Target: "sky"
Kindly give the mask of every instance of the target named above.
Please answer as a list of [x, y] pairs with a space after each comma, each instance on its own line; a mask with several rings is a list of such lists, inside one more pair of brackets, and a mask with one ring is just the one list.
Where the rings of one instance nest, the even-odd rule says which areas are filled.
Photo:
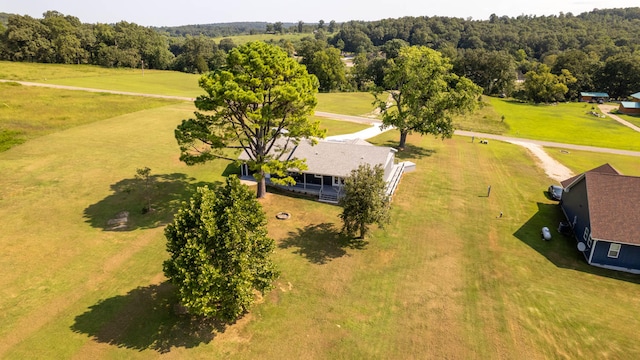
[[50, 10], [77, 17], [84, 23], [115, 23], [119, 21], [126, 21], [145, 26], [170, 26], [248, 21], [258, 21], [292, 23], [300, 21], [307, 23], [316, 23], [320, 20], [342, 22], [352, 20], [360, 20], [369, 21], [407, 16], [441, 16], [480, 20], [487, 20], [491, 14], [502, 16], [516, 17], [520, 15], [556, 15], [570, 12], [576, 15], [594, 9], [636, 7], [640, 6], [638, 0], [507, 0], [462, 0], [456, 1], [438, 0], [363, 0], [357, 1], [335, 0], [195, 0], [108, 0], [104, 1], [82, 0], [0, 0], [0, 12], [31, 16], [35, 18], [42, 18], [43, 13]]

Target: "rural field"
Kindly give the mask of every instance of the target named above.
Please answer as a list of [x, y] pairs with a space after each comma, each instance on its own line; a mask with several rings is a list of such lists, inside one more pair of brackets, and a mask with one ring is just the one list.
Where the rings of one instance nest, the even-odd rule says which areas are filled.
[[593, 111], [600, 114], [599, 109], [592, 104], [576, 102], [570, 103], [559, 103], [555, 105], [543, 104], [533, 105], [507, 99], [491, 98], [490, 103], [497, 113], [504, 117], [510, 127], [505, 135], [563, 143], [639, 151], [640, 147], [639, 133], [618, 123], [609, 117], [598, 117], [589, 113]]
[[[554, 233], [550, 242], [540, 240], [540, 227], [554, 228], [562, 218], [558, 205], [544, 194], [551, 181], [525, 148], [497, 141], [483, 146], [459, 136], [445, 141], [428, 136], [409, 136], [407, 149], [396, 157], [417, 163], [417, 171], [404, 175], [393, 201], [391, 223], [361, 242], [345, 239], [340, 233], [339, 207], [272, 192], [262, 202], [269, 221], [269, 233], [276, 241], [275, 261], [282, 273], [275, 286], [244, 318], [229, 326], [194, 321], [174, 313], [175, 297], [161, 270], [167, 256], [163, 230], [180, 204], [200, 185], [216, 186], [238, 169], [224, 160], [191, 167], [181, 164], [173, 132], [180, 120], [190, 116], [194, 109], [190, 102], [154, 102], [84, 122], [76, 119], [71, 127], [52, 121], [43, 133], [28, 132], [27, 141], [0, 153], [0, 218], [3, 222], [1, 234], [0, 281], [0, 359], [42, 358], [203, 358], [265, 359], [386, 358], [515, 359], [577, 359], [581, 358], [634, 359], [640, 354], [637, 331], [640, 326], [640, 300], [640, 277], [588, 266], [575, 248], [575, 240]], [[491, 99], [492, 108], [482, 109], [485, 126], [542, 139], [551, 132], [529, 128], [519, 120], [536, 109]], [[547, 148], [548, 153], [577, 173], [608, 162], [626, 174], [640, 175], [637, 158]], [[23, 101], [6, 92], [13, 108], [26, 105], [31, 97], [62, 95], [88, 97], [82, 103], [102, 103], [105, 95], [21, 87]], [[140, 211], [144, 203], [135, 169], [149, 167], [155, 179], [154, 212], [143, 215]], [[321, 119], [329, 135], [358, 131], [366, 126]], [[322, 111], [336, 112], [345, 107], [338, 95], [320, 96]], [[602, 124], [584, 120], [584, 131], [564, 134], [567, 142], [579, 143], [580, 133], [601, 132]], [[123, 211], [130, 212], [126, 231], [110, 231], [108, 222]], [[394, 130], [370, 140], [377, 145], [395, 145], [400, 135]], [[193, 84], [179, 83], [174, 94], [167, 79], [166, 94], [176, 95]], [[293, 214], [291, 220], [277, 221], [274, 215], [282, 210]], [[76, 86], [90, 87], [97, 74], [84, 81], [78, 76]], [[354, 115], [363, 115], [365, 96], [355, 106]], [[133, 77], [122, 77], [122, 91], [135, 91], [127, 87]], [[620, 139], [630, 135], [613, 126]], [[571, 113], [583, 110], [560, 107], [561, 112]], [[498, 124], [502, 113], [508, 126]], [[473, 127], [473, 117], [463, 122]], [[23, 79], [16, 69], [16, 80]]]

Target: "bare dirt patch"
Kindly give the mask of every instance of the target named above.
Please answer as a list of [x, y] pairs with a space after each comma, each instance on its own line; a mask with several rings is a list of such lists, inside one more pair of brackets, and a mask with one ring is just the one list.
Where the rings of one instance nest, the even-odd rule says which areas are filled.
[[541, 167], [550, 178], [560, 182], [574, 176], [573, 172], [568, 168], [547, 154], [542, 147], [543, 146], [524, 141], [515, 141], [511, 140], [508, 142], [527, 148], [537, 160], [537, 164]]

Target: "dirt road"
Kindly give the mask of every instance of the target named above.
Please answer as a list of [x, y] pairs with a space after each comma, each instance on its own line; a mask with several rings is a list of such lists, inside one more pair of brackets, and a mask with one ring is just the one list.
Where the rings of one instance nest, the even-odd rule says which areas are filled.
[[616, 110], [619, 108], [617, 106], [613, 105], [601, 104], [603, 105], [599, 105], [599, 110], [600, 108], [601, 112], [607, 115], [616, 121], [638, 132], [640, 132], [640, 127], [637, 126], [627, 121], [612, 113], [612, 111]]

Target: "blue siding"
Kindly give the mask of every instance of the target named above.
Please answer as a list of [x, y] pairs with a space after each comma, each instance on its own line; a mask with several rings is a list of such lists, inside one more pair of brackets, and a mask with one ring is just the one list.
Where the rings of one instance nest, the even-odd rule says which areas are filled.
[[608, 253], [611, 243], [606, 241], [597, 241], [596, 244], [591, 263], [596, 264], [614, 266], [630, 269], [636, 269], [640, 270], [640, 247], [626, 244], [621, 244], [621, 247], [618, 258], [612, 258], [608, 257]]
[[[583, 238], [584, 230], [588, 227], [590, 231], [590, 221], [586, 188], [586, 183], [583, 178], [579, 183], [575, 184], [568, 192], [563, 193], [561, 206], [565, 213], [567, 220], [571, 225], [576, 217], [576, 222], [573, 228], [574, 234], [577, 240], [580, 241], [587, 243]], [[588, 259], [591, 249], [587, 247], [584, 253], [585, 257]]]

